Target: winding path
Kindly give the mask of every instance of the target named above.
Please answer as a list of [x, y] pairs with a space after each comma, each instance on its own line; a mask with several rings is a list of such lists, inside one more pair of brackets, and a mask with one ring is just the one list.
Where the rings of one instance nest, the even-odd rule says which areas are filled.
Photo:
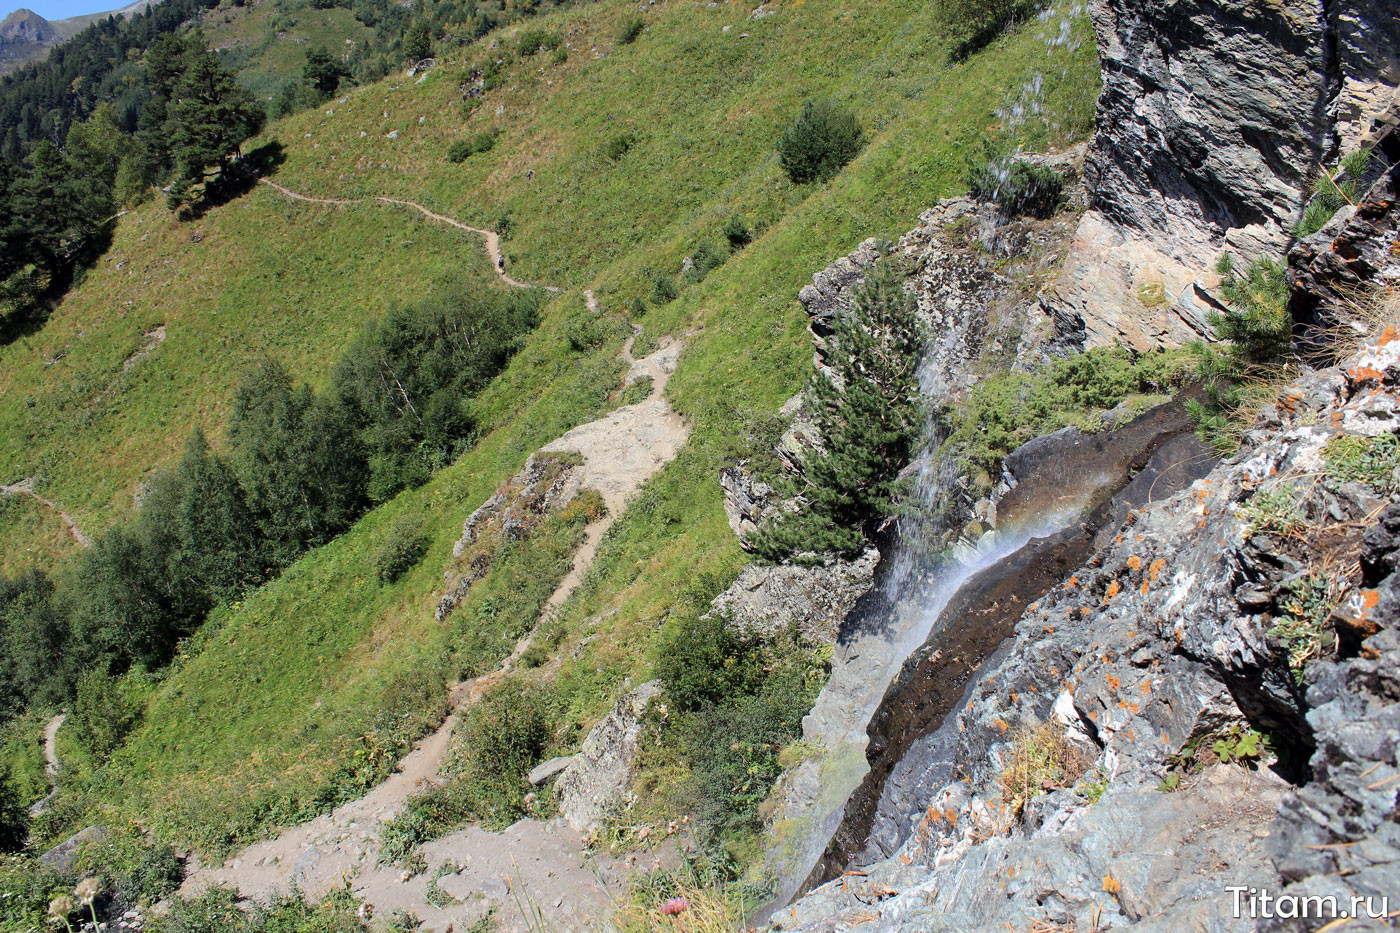
[[[382, 831], [415, 792], [445, 782], [441, 771], [460, 712], [513, 670], [534, 634], [524, 636], [498, 670], [450, 687], [451, 713], [437, 730], [420, 741], [389, 778], [360, 798], [245, 849], [227, 862], [193, 871], [179, 893], [193, 896], [213, 885], [235, 886], [242, 896], [263, 900], [294, 887], [313, 899], [345, 884], [376, 914], [412, 911], [430, 932], [466, 929], [494, 910], [496, 930], [533, 930], [532, 922], [520, 913], [530, 903], [544, 910], [559, 929], [595, 929], [635, 870], [656, 863], [654, 853], [641, 861], [589, 855], [581, 835], [559, 821], [520, 820], [502, 833], [471, 825], [420, 847], [423, 863], [416, 873], [378, 861]], [[619, 354], [629, 368], [623, 384], [650, 378], [650, 393], [642, 402], [620, 407], [549, 442], [540, 451], [573, 451], [583, 458], [575, 474], [579, 487], [599, 491], [607, 507], [603, 515], [587, 526], [570, 570], [548, 600], [540, 622], [558, 610], [581, 583], [603, 537], [644, 483], [675, 457], [689, 436], [689, 427], [665, 398], [664, 390], [682, 349], [681, 343], [664, 338], [655, 352], [640, 360], [633, 356], [636, 329]], [[590, 290], [584, 296], [590, 310], [599, 310]]]
[[0, 495], [19, 495], [26, 496], [40, 503], [55, 513], [65, 525], [70, 536], [81, 546], [85, 548], [91, 546], [92, 541], [80, 528], [73, 517], [52, 501], [34, 491], [32, 478], [25, 478], [15, 483], [6, 485], [0, 485]]
[[31, 817], [38, 816], [46, 811], [58, 792], [57, 778], [60, 766], [56, 751], [56, 733], [66, 719], [66, 714], [60, 713], [51, 719], [45, 726], [44, 733], [45, 774], [50, 784], [50, 791], [46, 796], [32, 804], [28, 811]]
[[434, 211], [416, 202], [384, 196], [356, 199], [321, 198], [302, 194], [266, 178], [259, 178], [259, 182], [270, 187], [288, 198], [303, 202], [327, 205], [348, 206], [366, 203], [372, 201], [411, 208], [431, 219], [477, 235], [483, 238], [487, 254], [498, 277], [508, 285], [520, 288], [540, 288], [550, 292], [560, 292], [559, 286], [535, 285], [518, 280], [505, 273], [499, 235], [494, 231], [469, 225]]

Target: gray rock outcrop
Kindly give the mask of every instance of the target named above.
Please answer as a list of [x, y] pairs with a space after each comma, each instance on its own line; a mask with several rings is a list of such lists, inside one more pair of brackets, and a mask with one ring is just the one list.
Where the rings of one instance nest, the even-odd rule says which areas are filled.
[[795, 628], [803, 639], [814, 644], [834, 645], [841, 624], [860, 598], [871, 588], [880, 556], [878, 549], [870, 548], [854, 560], [831, 558], [816, 566], [751, 564], [743, 570], [733, 584], [714, 599], [712, 611], [725, 617], [737, 630], [750, 635], [772, 636]]
[[620, 698], [609, 713], [592, 728], [572, 761], [556, 778], [556, 796], [561, 817], [573, 828], [581, 832], [591, 832], [617, 807], [623, 804], [630, 791], [634, 763], [638, 752], [643, 717], [649, 705], [663, 691], [660, 681], [652, 681], [641, 685]]
[[1090, 5], [1104, 77], [1095, 133], [1085, 168], [1090, 210], [1082, 219], [1060, 281], [1045, 303], [1060, 341], [1073, 348], [1122, 343], [1139, 349], [1178, 344], [1210, 334], [1214, 261], [1226, 250], [1246, 261], [1263, 254], [1282, 256], [1314, 175], [1324, 162], [1333, 161], [1394, 103], [1398, 20], [1383, 0], [1329, 4], [1314, 0], [1218, 2], [1211, 0], [1098, 0]]
[[[1314, 894], [1377, 895], [1396, 890], [1400, 860], [1395, 816], [1400, 810], [1400, 693], [1394, 677], [1400, 657], [1399, 505], [1383, 506], [1400, 498], [1393, 474], [1374, 470], [1363, 483], [1339, 463], [1337, 450], [1400, 433], [1400, 340], [1389, 335], [1340, 366], [1303, 376], [1262, 413], [1241, 451], [1185, 490], [1130, 513], [1122, 529], [1021, 615], [1013, 637], [975, 675], [949, 717], [910, 746], [925, 749], [929, 778], [902, 806], [908, 820], [899, 847], [853, 876], [823, 885], [776, 917], [780, 929], [905, 931], [1021, 929], [1036, 923], [1078, 928], [1250, 930], [1257, 920], [1234, 916], [1227, 883]], [[1011, 802], [1006, 774], [1030, 736], [1047, 725], [1080, 759], [1079, 766]], [[1305, 610], [1299, 585], [1325, 586], [1335, 610], [1311, 643], [1298, 641], [1296, 621]], [[1229, 756], [1254, 731], [1268, 738], [1245, 756], [1267, 767], [1248, 771]], [[1315, 930], [1332, 917], [1316, 915], [1281, 928]], [[1334, 561], [1355, 560], [1356, 577]]]

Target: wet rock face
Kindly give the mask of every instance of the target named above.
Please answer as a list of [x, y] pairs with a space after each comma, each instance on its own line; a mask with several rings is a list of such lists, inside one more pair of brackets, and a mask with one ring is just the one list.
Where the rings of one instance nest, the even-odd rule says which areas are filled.
[[[1342, 365], [1295, 381], [1261, 416], [1241, 452], [1180, 493], [1133, 511], [1123, 528], [1019, 617], [1013, 638], [977, 673], [950, 717], [929, 737], [937, 765], [906, 791], [907, 837], [890, 858], [866, 866], [862, 876], [824, 884], [779, 916], [783, 929], [821, 931], [855, 928], [882, 931], [1023, 929], [1033, 920], [1085, 928], [1134, 924], [1146, 930], [1254, 930], [1257, 920], [1234, 917], [1223, 885], [1238, 883], [1308, 894], [1392, 894], [1400, 878], [1400, 579], [1395, 576], [1400, 513], [1393, 476], [1376, 470], [1360, 481], [1336, 459], [1341, 448], [1400, 432], [1400, 340], [1391, 334]], [[1006, 776], [1032, 730], [1049, 728], [1082, 757], [1079, 772], [1044, 783], [1027, 801], [1008, 802]], [[1299, 611], [1298, 582], [1321, 578], [1331, 586], [1316, 646], [1302, 652], [1280, 626]], [[1256, 729], [1292, 759], [1257, 772], [1221, 763], [1214, 743]], [[1326, 920], [1283, 928], [1315, 930]]]

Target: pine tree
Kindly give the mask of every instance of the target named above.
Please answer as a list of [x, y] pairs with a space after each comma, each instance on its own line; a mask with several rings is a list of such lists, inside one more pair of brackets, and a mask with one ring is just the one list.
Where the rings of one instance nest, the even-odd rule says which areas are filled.
[[170, 201], [176, 205], [192, 200], [194, 187], [201, 185], [206, 193], [212, 179], [225, 180], [233, 160], [241, 151], [241, 143], [261, 128], [264, 112], [249, 93], [237, 83], [231, 72], [222, 67], [212, 51], [187, 51], [184, 71], [174, 85], [166, 125], [172, 161], [177, 173], [170, 192]]
[[856, 116], [829, 100], [809, 101], [804, 106], [798, 118], [784, 130], [776, 144], [782, 166], [794, 183], [823, 182], [833, 177], [858, 154], [863, 144], [863, 132]]
[[303, 79], [313, 87], [323, 99], [328, 98], [336, 92], [342, 79], [349, 76], [348, 69], [322, 48], [309, 51], [303, 67]]
[[850, 307], [837, 316], [829, 343], [828, 366], [813, 377], [808, 406], [824, 448], [804, 462], [804, 485], [795, 491], [805, 500], [802, 508], [774, 522], [757, 536], [754, 544], [759, 553], [771, 560], [806, 553], [852, 554], [860, 551], [884, 519], [898, 511], [898, 473], [911, 457], [922, 428], [917, 372], [923, 341], [922, 329], [913, 300], [889, 260], [880, 260], [856, 290]]
[[433, 54], [431, 30], [428, 23], [422, 20], [417, 20], [410, 27], [404, 36], [403, 47], [405, 59], [414, 64], [428, 58]]

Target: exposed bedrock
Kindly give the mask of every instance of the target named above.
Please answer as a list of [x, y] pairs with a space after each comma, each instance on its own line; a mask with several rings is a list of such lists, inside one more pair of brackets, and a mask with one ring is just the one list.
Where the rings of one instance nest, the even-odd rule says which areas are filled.
[[1098, 0], [1090, 5], [1104, 74], [1095, 133], [1084, 169], [1090, 209], [1081, 220], [1061, 280], [1043, 304], [1054, 321], [1057, 342], [1070, 349], [1121, 342], [1139, 349], [1178, 344], [1209, 334], [1214, 261], [1226, 250], [1247, 261], [1261, 254], [1282, 255], [1317, 170], [1357, 145], [1395, 104], [1395, 86], [1400, 77], [1400, 27], [1392, 4], [1384, 0], [1326, 3], [1321, 0]]

